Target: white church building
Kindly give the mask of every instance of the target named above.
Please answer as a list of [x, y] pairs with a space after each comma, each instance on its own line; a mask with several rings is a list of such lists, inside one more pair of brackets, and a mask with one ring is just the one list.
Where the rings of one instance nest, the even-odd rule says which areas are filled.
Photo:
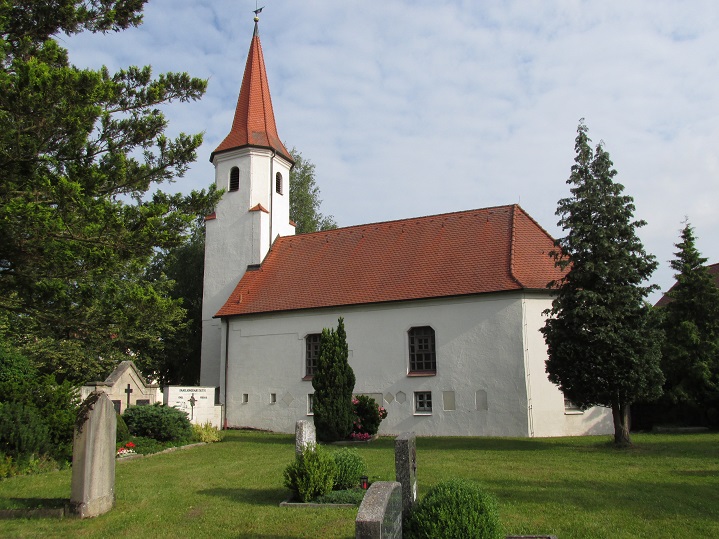
[[312, 418], [312, 379], [318, 353], [319, 335], [323, 328], [334, 328], [343, 316], [350, 353], [349, 362], [356, 376], [355, 393], [371, 395], [389, 411], [379, 434], [412, 431], [420, 435], [450, 435], [539, 437], [612, 433], [611, 411], [604, 408], [576, 410], [545, 375], [546, 346], [539, 330], [544, 324], [543, 311], [552, 305], [547, 283], [561, 276], [549, 255], [554, 240], [518, 204], [355, 226], [296, 236], [289, 215], [289, 179], [293, 160], [278, 136], [256, 20], [233, 124], [229, 134], [211, 155], [217, 187], [226, 190], [214, 213], [206, 218], [201, 385], [218, 387], [226, 427], [247, 427], [293, 433], [296, 420]]

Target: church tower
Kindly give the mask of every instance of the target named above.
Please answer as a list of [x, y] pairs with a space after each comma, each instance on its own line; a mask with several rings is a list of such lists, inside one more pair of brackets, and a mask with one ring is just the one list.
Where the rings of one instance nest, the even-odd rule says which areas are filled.
[[213, 317], [223, 305], [249, 266], [261, 263], [276, 237], [295, 234], [289, 215], [289, 174], [294, 161], [281, 141], [277, 131], [258, 29], [258, 17], [255, 17], [255, 24], [231, 131], [209, 157], [214, 166], [216, 187], [225, 191], [213, 214], [206, 218], [205, 264], [203, 290], [203, 319], [201, 377], [201, 386], [219, 386], [221, 377], [223, 330], [221, 321]]

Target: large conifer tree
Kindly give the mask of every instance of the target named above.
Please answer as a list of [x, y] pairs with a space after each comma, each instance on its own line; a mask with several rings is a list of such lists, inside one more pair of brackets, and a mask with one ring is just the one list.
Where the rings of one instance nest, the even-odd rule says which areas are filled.
[[655, 397], [660, 393], [663, 379], [660, 369], [659, 336], [650, 320], [650, 308], [644, 300], [653, 288], [644, 284], [656, 267], [654, 257], [645, 252], [635, 230], [646, 223], [633, 220], [634, 207], [632, 198], [622, 194], [624, 186], [612, 180], [616, 174], [608, 154], [600, 143], [592, 152], [586, 126], [580, 121], [575, 145], [576, 157], [568, 183], [572, 196], [558, 201], [559, 226], [568, 234], [557, 241], [558, 250], [554, 253], [556, 265], [568, 270], [563, 280], [555, 284], [556, 294], [545, 325], [542, 329], [548, 348], [546, 368], [550, 381], [558, 385], [568, 399], [583, 407], [599, 405], [612, 407], [616, 444], [630, 444], [629, 406], [638, 399]]
[[719, 290], [706, 264], [706, 258], [702, 257], [696, 247], [693, 228], [687, 223], [681, 233], [681, 240], [677, 245], [676, 258], [670, 262], [675, 273], [676, 283], [668, 293], [670, 300], [663, 309], [663, 325], [665, 337], [662, 353], [662, 368], [666, 378], [665, 391], [671, 402], [707, 407], [711, 402], [719, 400]]
[[56, 36], [84, 31], [115, 32], [140, 24], [145, 0], [62, 0], [34, 1], [9, 0], [0, 2], [0, 315], [0, 329], [11, 343], [36, 361], [42, 372], [83, 382], [105, 376], [117, 362], [130, 354], [147, 375], [155, 371], [155, 360], [185, 317], [179, 301], [168, 296], [173, 284], [164, 278], [148, 279], [147, 267], [154, 254], [182, 243], [196, 217], [213, 205], [217, 196], [199, 192], [186, 196], [152, 192], [160, 184], [183, 175], [202, 141], [202, 136], [181, 134], [173, 139], [166, 136], [167, 121], [160, 109], [166, 103], [200, 99], [207, 82], [182, 73], [166, 73], [153, 78], [150, 67], [130, 67], [113, 74], [105, 68], [93, 70], [73, 66]]
[[351, 367], [348, 362], [348, 348], [343, 318], [339, 318], [337, 330], [324, 328], [322, 332], [317, 369], [312, 380], [312, 384], [315, 391], [313, 402], [314, 421], [318, 439], [322, 441], [336, 441], [346, 439], [351, 432], [353, 423], [352, 400], [352, 395], [355, 383], [355, 376]]

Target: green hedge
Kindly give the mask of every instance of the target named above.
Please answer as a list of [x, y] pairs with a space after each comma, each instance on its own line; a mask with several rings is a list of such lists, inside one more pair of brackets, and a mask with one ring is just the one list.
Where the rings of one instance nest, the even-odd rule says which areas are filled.
[[192, 426], [186, 414], [182, 411], [173, 407], [164, 406], [157, 403], [151, 406], [132, 406], [126, 409], [122, 416], [132, 436], [148, 437], [162, 442], [167, 441], [176, 441], [191, 440], [193, 436]]

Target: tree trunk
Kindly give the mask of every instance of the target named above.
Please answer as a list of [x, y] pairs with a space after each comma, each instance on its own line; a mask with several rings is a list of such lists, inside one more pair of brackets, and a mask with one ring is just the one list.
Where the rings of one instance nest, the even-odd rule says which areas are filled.
[[614, 438], [615, 445], [619, 447], [626, 447], [631, 445], [630, 430], [630, 404], [620, 404], [617, 400], [612, 403], [612, 409], [615, 433]]

